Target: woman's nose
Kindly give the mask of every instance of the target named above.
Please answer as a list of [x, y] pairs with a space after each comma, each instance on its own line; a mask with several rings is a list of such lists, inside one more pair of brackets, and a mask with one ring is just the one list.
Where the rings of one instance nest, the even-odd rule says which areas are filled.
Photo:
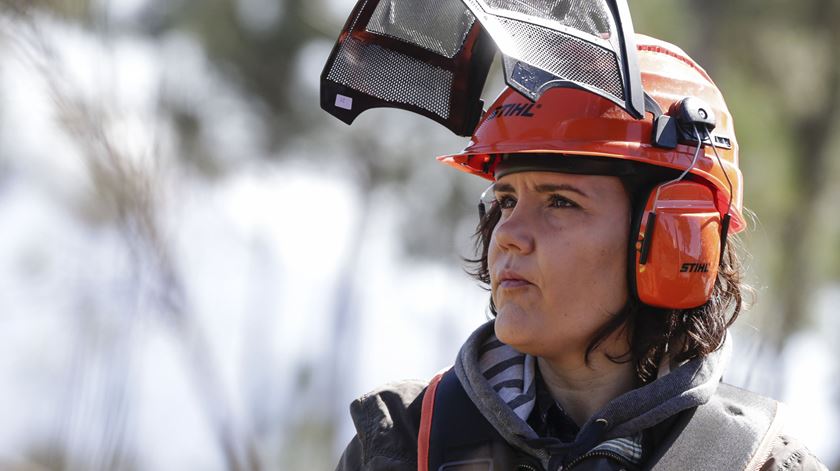
[[497, 224], [494, 233], [496, 243], [501, 249], [509, 251], [514, 251], [522, 254], [531, 252], [534, 248], [534, 216], [529, 212], [525, 206], [517, 205], [507, 217], [503, 216]]

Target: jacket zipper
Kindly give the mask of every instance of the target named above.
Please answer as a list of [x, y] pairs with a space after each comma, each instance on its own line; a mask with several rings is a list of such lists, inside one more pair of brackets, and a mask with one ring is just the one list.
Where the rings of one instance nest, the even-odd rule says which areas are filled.
[[[532, 459], [532, 457], [526, 457], [521, 458], [515, 467], [516, 471], [546, 471], [538, 461]], [[537, 453], [541, 458], [548, 459], [548, 454], [541, 450], [537, 450]]]
[[570, 470], [575, 466], [584, 460], [593, 457], [601, 457], [610, 458], [618, 462], [623, 466], [630, 466], [627, 460], [622, 456], [616, 453], [604, 450], [595, 450], [597, 451], [590, 452], [580, 456], [572, 461], [566, 467], [561, 467], [559, 471], [566, 471]]

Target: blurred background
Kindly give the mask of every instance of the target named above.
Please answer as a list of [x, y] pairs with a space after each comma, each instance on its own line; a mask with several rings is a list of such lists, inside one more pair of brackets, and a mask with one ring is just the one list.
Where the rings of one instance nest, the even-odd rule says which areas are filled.
[[[354, 431], [348, 412], [350, 400], [392, 379], [427, 378], [451, 363], [464, 338], [486, 318], [487, 293], [464, 274], [462, 257], [471, 257], [476, 202], [485, 182], [436, 164], [434, 156], [459, 150], [467, 143], [432, 121], [398, 110], [372, 110], [349, 127], [319, 110], [318, 93], [320, 71], [354, 2], [347, 0], [0, 0], [0, 470], [330, 470]], [[726, 380], [788, 402], [790, 428], [834, 470], [840, 470], [840, 391], [837, 342], [840, 331], [840, 77], [840, 3], [836, 0], [701, 0], [633, 0], [631, 7], [636, 30], [680, 45], [710, 72], [724, 93], [735, 118], [746, 185], [745, 204], [755, 213], [743, 242], [756, 301], [734, 328], [736, 351]], [[497, 70], [484, 91], [489, 100], [503, 87]]]

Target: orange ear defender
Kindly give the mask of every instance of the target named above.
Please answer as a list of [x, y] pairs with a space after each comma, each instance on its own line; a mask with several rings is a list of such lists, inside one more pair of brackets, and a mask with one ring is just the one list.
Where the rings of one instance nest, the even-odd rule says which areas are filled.
[[638, 299], [647, 305], [672, 309], [687, 309], [702, 305], [709, 299], [716, 279], [723, 246], [721, 236], [725, 238], [727, 229], [716, 206], [713, 192], [707, 185], [694, 181], [683, 180], [656, 185], [648, 195], [642, 211], [638, 211], [631, 237], [635, 237], [635, 243], [631, 250], [631, 283]]

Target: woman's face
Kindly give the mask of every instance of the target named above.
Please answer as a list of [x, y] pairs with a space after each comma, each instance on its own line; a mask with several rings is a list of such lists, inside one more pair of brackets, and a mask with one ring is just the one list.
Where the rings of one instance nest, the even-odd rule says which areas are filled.
[[583, 354], [593, 335], [623, 307], [627, 300], [627, 248], [629, 236], [630, 201], [618, 177], [567, 174], [554, 172], [522, 172], [503, 176], [495, 185], [495, 197], [501, 208], [501, 217], [492, 234], [488, 256], [492, 295], [497, 311], [495, 330], [500, 340], [523, 352], [548, 358]]

